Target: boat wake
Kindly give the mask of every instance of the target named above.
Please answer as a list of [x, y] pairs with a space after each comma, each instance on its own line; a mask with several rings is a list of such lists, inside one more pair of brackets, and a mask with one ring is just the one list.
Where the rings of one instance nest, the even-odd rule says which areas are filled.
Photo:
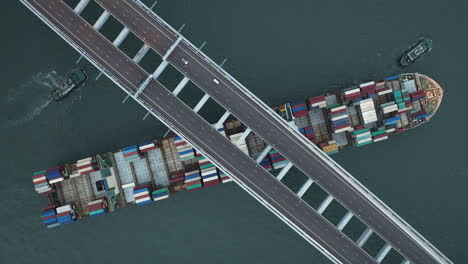
[[52, 101], [50, 97], [50, 91], [57, 85], [59, 80], [64, 77], [59, 76], [56, 71], [51, 71], [46, 73], [40, 72], [32, 76], [31, 79], [23, 83], [17, 87], [13, 88], [8, 91], [7, 104], [16, 106], [11, 108], [14, 113], [10, 114], [10, 119], [7, 123], [8, 128], [18, 126], [35, 119]]

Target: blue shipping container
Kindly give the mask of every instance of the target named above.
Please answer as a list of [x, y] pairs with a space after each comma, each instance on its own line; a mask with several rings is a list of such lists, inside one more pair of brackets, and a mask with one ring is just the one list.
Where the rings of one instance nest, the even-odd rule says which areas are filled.
[[164, 193], [159, 193], [152, 196], [153, 199], [156, 198], [168, 195], [168, 192], [162, 192]]
[[307, 107], [305, 104], [304, 106], [296, 108], [297, 109], [293, 109], [292, 108], [293, 112], [295, 112], [307, 109]]
[[304, 101], [300, 101], [298, 102], [290, 103], [291, 106], [300, 105], [298, 104], [303, 104], [306, 102]]
[[187, 180], [195, 178], [200, 177], [200, 174], [195, 174], [193, 175], [187, 176], [186, 175], [185, 180]]
[[193, 149], [190, 149], [185, 151], [179, 152], [179, 155], [182, 155], [187, 154], [193, 152]]
[[133, 146], [124, 147], [123, 150], [125, 151], [126, 150], [135, 149], [139, 146], [135, 145], [131, 145]]
[[140, 193], [146, 191], [148, 191], [148, 188], [141, 188], [143, 189], [134, 190], [133, 193], [135, 194]]
[[426, 117], [430, 115], [427, 113], [423, 114], [415, 117], [417, 118], [415, 119], [421, 119]]
[[394, 80], [399, 78], [399, 76], [397, 75], [393, 75], [395, 76], [388, 77], [383, 80], [387, 81]]

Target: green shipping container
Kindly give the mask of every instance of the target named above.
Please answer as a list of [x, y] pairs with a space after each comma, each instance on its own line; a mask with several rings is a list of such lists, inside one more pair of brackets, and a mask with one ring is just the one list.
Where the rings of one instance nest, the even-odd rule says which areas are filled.
[[200, 187], [202, 187], [202, 186], [201, 182], [200, 184], [192, 185], [193, 186], [188, 186], [187, 189], [188, 190]]
[[162, 193], [168, 192], [168, 189], [166, 188], [162, 188], [164, 189], [160, 189], [152, 192], [153, 196], [154, 195]]
[[335, 104], [330, 105], [325, 108], [328, 109], [334, 108], [340, 106], [340, 104], [339, 103], [335, 103]]
[[354, 136], [355, 135], [367, 132], [370, 130], [366, 128], [365, 129], [361, 129], [353, 132]]
[[89, 213], [91, 216], [97, 214], [104, 212], [104, 209], [99, 209], [101, 210], [94, 211]]
[[33, 176], [34, 175], [35, 176], [41, 174], [46, 173], [46, 170], [40, 170], [42, 171], [34, 172]]
[[380, 130], [375, 132], [370, 133], [374, 136], [375, 136], [386, 133], [385, 127], [384, 130]]
[[202, 169], [202, 170], [207, 168], [214, 167], [214, 165], [212, 164], [206, 164], [208, 165], [201, 166], [200, 169]]

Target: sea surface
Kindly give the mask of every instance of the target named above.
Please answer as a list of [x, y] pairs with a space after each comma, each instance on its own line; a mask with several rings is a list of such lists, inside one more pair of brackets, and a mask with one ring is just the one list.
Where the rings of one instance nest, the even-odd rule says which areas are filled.
[[[160, 0], [154, 10], [176, 28], [186, 23], [183, 33], [197, 46], [207, 40], [204, 51], [217, 62], [229, 58], [224, 67], [254, 93], [272, 106], [295, 101], [354, 84], [405, 72], [420, 72], [432, 77], [445, 89], [444, 99], [438, 112], [430, 122], [416, 129], [392, 137], [386, 141], [361, 148], [346, 149], [332, 157], [384, 201], [456, 263], [468, 263], [468, 172], [467, 101], [468, 37], [466, 33], [468, 1], [414, 0], [308, 1], [253, 0], [245, 1], [209, 0]], [[84, 59], [76, 66], [79, 54], [51, 30], [18, 1], [2, 1], [1, 13], [0, 112], [0, 263], [178, 263], [330, 263], [324, 256], [233, 183], [190, 193], [179, 193], [164, 201], [139, 207], [130, 206], [103, 217], [86, 218], [73, 224], [50, 230], [43, 228], [39, 215], [46, 201], [34, 191], [31, 181], [32, 172], [165, 135], [167, 128], [153, 117], [142, 121], [145, 111], [134, 102], [121, 103], [126, 94], [104, 76], [95, 81], [98, 71]], [[91, 77], [87, 84], [59, 103], [49, 101], [49, 92], [71, 69], [84, 67]], [[397, 66], [397, 58], [408, 46], [426, 34], [434, 39], [433, 51], [405, 70]], [[180, 95], [188, 104], [194, 105], [203, 94], [192, 84]], [[334, 201], [324, 215], [335, 224], [344, 214], [343, 208]], [[120, 47], [131, 57], [143, 44], [131, 35]], [[165, 85], [174, 88], [182, 77], [172, 68], [160, 76]], [[223, 112], [212, 101], [200, 113], [210, 121], [216, 120]], [[316, 207], [326, 195], [316, 185], [304, 198]], [[108, 37], [113, 39], [123, 27], [115, 20], [110, 20], [101, 31]], [[93, 24], [102, 10], [93, 2], [83, 12], [84, 17]], [[140, 64], [149, 71], [155, 69], [162, 59], [151, 52]], [[296, 190], [304, 180], [304, 176], [293, 170], [284, 181]], [[373, 236], [364, 247], [374, 256], [385, 243]], [[357, 222], [351, 222], [344, 230], [355, 240], [365, 228]], [[402, 259], [393, 249], [383, 263], [400, 263]]]

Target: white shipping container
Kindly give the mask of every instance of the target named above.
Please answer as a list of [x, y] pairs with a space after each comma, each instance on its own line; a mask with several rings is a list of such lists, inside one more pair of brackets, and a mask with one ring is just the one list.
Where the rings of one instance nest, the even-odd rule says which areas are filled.
[[156, 145], [153, 143], [145, 145], [139, 147], [140, 150], [142, 150], [153, 147]]
[[337, 142], [335, 140], [331, 140], [327, 142], [329, 145], [335, 144]]
[[182, 155], [180, 155], [180, 158], [183, 158], [192, 157], [190, 156], [194, 157], [195, 156], [193, 152], [190, 152]]
[[215, 169], [217, 168], [213, 166], [213, 167], [206, 168], [201, 170], [201, 174], [205, 173], [206, 172], [210, 171], [214, 169]]
[[43, 186], [39, 188], [35, 189], [36, 191], [40, 193], [48, 191], [52, 189], [49, 185], [44, 185], [46, 186]]
[[200, 175], [199, 177], [191, 178], [193, 179], [184, 180], [184, 183], [188, 183], [196, 181], [199, 181], [201, 179]]
[[196, 170], [192, 171], [185, 173], [185, 176], [188, 176], [193, 175], [199, 173], [199, 170]]
[[90, 162], [92, 159], [92, 157], [87, 157], [89, 158], [82, 159], [77, 161], [77, 163]]
[[233, 179], [229, 177], [227, 178], [222, 179], [222, 183], [227, 183], [233, 181]]
[[75, 177], [81, 176], [81, 173], [77, 171], [75, 171], [68, 177], [72, 178], [76, 178]]
[[350, 126], [346, 127], [333, 131], [336, 133], [340, 133], [346, 131], [351, 131], [352, 129], [352, 127]]
[[201, 172], [202, 176], [207, 175], [213, 173], [217, 173], [216, 167], [211, 167], [213, 168], [210, 168], [204, 171]]
[[360, 113], [362, 114], [363, 119], [370, 118], [374, 117], [376, 114], [376, 112], [374, 111], [368, 111]]
[[169, 195], [164, 195], [166, 196], [161, 196], [153, 199], [153, 201], [157, 201], [169, 198]]
[[63, 181], [64, 179], [65, 178], [62, 177], [49, 181], [50, 184], [57, 183]]
[[125, 184], [121, 186], [122, 188], [122, 189], [134, 187], [136, 185], [133, 183], [127, 183], [129, 184]]
[[359, 85], [359, 87], [364, 87], [369, 86], [375, 84], [375, 82], [373, 81], [365, 83]]
[[215, 176], [207, 178], [203, 178], [203, 182], [207, 182], [212, 181], [218, 179], [217, 175], [215, 175]]
[[360, 92], [360, 89], [358, 88], [354, 88], [356, 89], [349, 90], [344, 92], [345, 95], [352, 94], [353, 93]]
[[150, 197], [145, 197], [145, 198], [137, 200], [135, 200], [135, 203], [140, 203], [150, 200]]
[[389, 128], [391, 129], [387, 129], [386, 132], [387, 133], [395, 132], [397, 130], [394, 128]]
[[374, 142], [377, 142], [388, 139], [388, 136], [384, 136], [386, 137], [382, 137], [380, 138], [374, 139]]
[[103, 199], [97, 199], [99, 200], [92, 201], [87, 204], [89, 205], [98, 204], [103, 202]]
[[56, 213], [59, 214], [65, 212], [71, 212], [72, 210], [71, 205], [68, 204], [68, 205], [61, 206], [56, 208]]
[[394, 105], [388, 106], [383, 108], [383, 112], [384, 114], [396, 111], [398, 110], [398, 107], [395, 103]]
[[326, 101], [325, 99], [322, 101], [311, 104], [311, 107], [322, 106], [322, 107], [326, 106]]
[[332, 118], [331, 121], [334, 121], [346, 118], [350, 117], [348, 116], [350, 115], [347, 114], [343, 115], [335, 117]]
[[376, 122], [378, 120], [377, 117], [373, 117], [375, 118], [370, 118], [364, 119], [364, 124], [368, 124], [374, 122]]
[[142, 192], [134, 194], [134, 198], [136, 199], [141, 196], [143, 196], [149, 194], [149, 192], [147, 191], [143, 191], [145, 192]]
[[392, 90], [390, 87], [389, 89], [381, 91], [376, 94], [381, 95], [387, 94], [392, 92]]
[[47, 179], [45, 178], [47, 177], [43, 176], [35, 179], [33, 179], [33, 182], [36, 182], [41, 181]]
[[372, 140], [371, 136], [370, 138], [367, 138], [362, 140], [358, 140], [357, 143], [358, 144], [364, 143], [367, 142], [372, 141]]
[[344, 109], [348, 108], [347, 107], [346, 105], [341, 105], [343, 106], [336, 107], [331, 109], [330, 112], [333, 112], [338, 111]]
[[184, 146], [179, 146], [176, 148], [178, 152], [186, 151], [187, 150], [191, 149], [193, 148], [189, 145], [182, 145]]
[[366, 136], [370, 135], [372, 133], [369, 131], [367, 132], [356, 135], [356, 139], [357, 137], [358, 139], [363, 137]]

